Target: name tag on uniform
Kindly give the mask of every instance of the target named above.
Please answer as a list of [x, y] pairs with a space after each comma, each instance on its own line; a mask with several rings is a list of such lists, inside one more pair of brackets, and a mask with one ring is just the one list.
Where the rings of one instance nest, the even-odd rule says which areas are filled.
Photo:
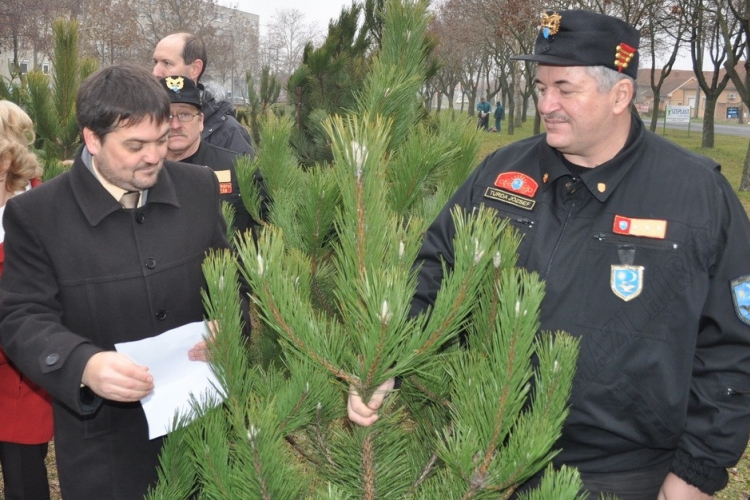
[[516, 206], [525, 210], [531, 210], [534, 208], [536, 201], [532, 199], [502, 190], [491, 187], [488, 187], [484, 195], [484, 197], [498, 201]]
[[636, 236], [658, 239], [664, 239], [666, 235], [667, 224], [667, 220], [647, 219], [641, 219], [629, 218], [618, 215], [615, 215], [613, 226], [613, 232], [617, 234]]
[[219, 182], [219, 190], [220, 194], [232, 194], [231, 170], [223, 170], [221, 171], [215, 171], [215, 175], [216, 175]]

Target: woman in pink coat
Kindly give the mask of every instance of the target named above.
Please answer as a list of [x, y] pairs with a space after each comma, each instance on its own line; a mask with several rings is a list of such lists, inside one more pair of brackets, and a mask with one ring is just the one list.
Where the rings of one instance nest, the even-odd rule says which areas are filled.
[[[53, 424], [50, 398], [46, 393], [17, 370], [0, 347], [0, 462], [4, 483], [4, 499], [9, 500], [49, 500], [50, 496], [45, 463], [49, 442], [53, 435]], [[0, 104], [0, 220], [8, 199], [25, 191], [39, 183], [42, 172], [36, 157], [28, 148], [35, 138], [32, 121], [24, 111], [12, 102], [3, 100]], [[0, 275], [4, 261], [3, 243], [5, 234], [0, 224]]]

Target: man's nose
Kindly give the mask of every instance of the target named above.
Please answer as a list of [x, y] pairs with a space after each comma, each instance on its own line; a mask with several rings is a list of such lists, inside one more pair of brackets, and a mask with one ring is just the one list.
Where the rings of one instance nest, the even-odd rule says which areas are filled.
[[149, 164], [154, 164], [158, 163], [165, 157], [166, 151], [166, 143], [162, 144], [154, 143], [144, 148], [144, 153], [143, 161]]
[[537, 104], [541, 114], [548, 114], [553, 111], [557, 109], [558, 104], [557, 100], [549, 90], [540, 95], [539, 96]]

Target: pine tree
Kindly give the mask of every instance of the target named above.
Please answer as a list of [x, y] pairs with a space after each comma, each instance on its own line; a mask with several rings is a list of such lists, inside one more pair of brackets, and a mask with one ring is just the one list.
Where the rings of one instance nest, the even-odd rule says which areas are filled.
[[45, 170], [55, 165], [57, 160], [71, 159], [80, 142], [78, 127], [75, 116], [75, 98], [77, 90], [84, 79], [96, 70], [98, 64], [93, 59], [80, 57], [78, 50], [78, 22], [74, 20], [56, 19], [53, 24], [54, 50], [52, 60], [53, 74], [51, 86], [49, 76], [37, 69], [28, 73], [29, 100], [29, 112], [35, 124], [37, 136], [43, 141], [43, 150], [45, 154]]
[[[199, 499], [507, 498], [519, 484], [547, 466], [564, 420], [578, 348], [577, 341], [563, 332], [539, 334], [538, 310], [545, 288], [536, 276], [515, 267], [517, 236], [491, 209], [453, 212], [456, 229], [454, 262], [446, 272], [434, 306], [426, 313], [410, 318], [409, 311], [418, 269], [413, 266], [426, 226], [474, 165], [479, 139], [471, 127], [448, 118], [425, 122], [418, 92], [428, 70], [423, 45], [428, 20], [427, 2], [388, 0], [381, 45], [350, 114], [327, 117], [322, 126], [331, 145], [332, 166], [306, 169], [298, 165], [288, 143], [294, 126], [288, 118], [272, 118], [265, 124], [257, 157], [238, 166], [244, 197], [253, 192], [249, 178], [260, 167], [273, 203], [258, 241], [248, 237], [236, 239], [237, 259], [227, 252], [212, 255], [203, 266], [209, 286], [204, 298], [209, 317], [222, 327], [212, 342], [211, 361], [226, 399], [221, 406], [195, 401], [195, 422], [176, 421], [161, 456], [160, 482], [149, 499], [184, 499], [195, 493]], [[368, 429], [352, 425], [345, 419], [345, 400], [351, 387], [367, 399], [380, 384], [393, 377], [401, 379], [401, 386], [386, 399], [378, 421]], [[578, 499], [580, 482], [576, 469], [548, 470], [540, 488], [523, 497], [530, 499]], [[239, 274], [250, 284], [254, 323], [252, 342], [243, 337], [236, 279]], [[247, 205], [256, 217], [259, 203]]]
[[255, 85], [253, 76], [251, 72], [247, 71], [245, 77], [249, 99], [247, 111], [241, 112], [238, 110], [237, 117], [250, 127], [250, 132], [252, 136], [253, 142], [257, 147], [260, 143], [260, 119], [278, 100], [280, 93], [281, 85], [276, 74], [271, 72], [270, 67], [263, 65], [257, 91]]
[[368, 52], [371, 46], [371, 38], [368, 31], [369, 25], [359, 26], [359, 20], [362, 9], [361, 5], [354, 3], [348, 8], [342, 9], [339, 18], [329, 24], [327, 37], [321, 47], [316, 48], [309, 42], [303, 52], [302, 64], [287, 80], [287, 101], [297, 109], [299, 127], [293, 131], [292, 144], [299, 160], [309, 167], [317, 162], [331, 161], [331, 154], [323, 124], [330, 114], [347, 112], [353, 107], [355, 96], [365, 77], [369, 63]]

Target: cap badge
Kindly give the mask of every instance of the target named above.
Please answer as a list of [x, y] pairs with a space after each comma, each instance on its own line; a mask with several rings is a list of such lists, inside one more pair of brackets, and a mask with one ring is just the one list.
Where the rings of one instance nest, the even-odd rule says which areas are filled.
[[168, 88], [172, 90], [173, 92], [178, 93], [183, 88], [184, 84], [184, 78], [180, 76], [175, 78], [169, 77], [165, 77], [165, 82]]
[[561, 16], [556, 11], [552, 14], [542, 13], [541, 20], [541, 26], [543, 35], [545, 39], [546, 39], [557, 34], [560, 28]]
[[616, 57], [614, 65], [618, 67], [618, 71], [621, 72], [626, 69], [637, 51], [638, 50], [624, 43], [620, 43], [616, 49]]

